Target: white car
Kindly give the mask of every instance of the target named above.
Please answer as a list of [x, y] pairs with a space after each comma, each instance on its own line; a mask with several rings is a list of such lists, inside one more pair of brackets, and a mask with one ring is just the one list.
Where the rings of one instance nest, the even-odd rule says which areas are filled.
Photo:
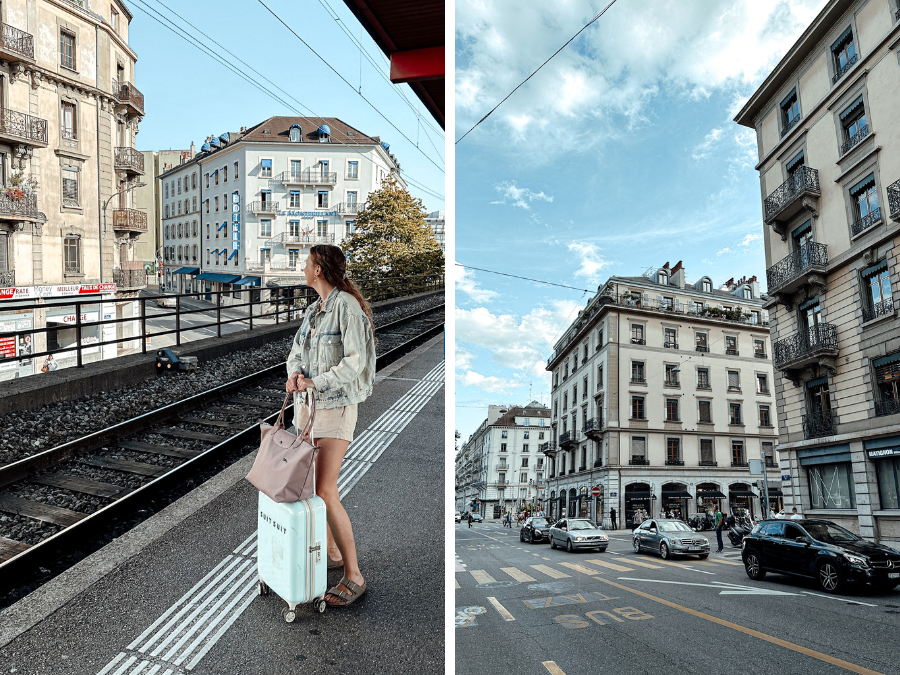
[[454, 517], [455, 523], [460, 523], [461, 521], [461, 515], [459, 512], [455, 512]]

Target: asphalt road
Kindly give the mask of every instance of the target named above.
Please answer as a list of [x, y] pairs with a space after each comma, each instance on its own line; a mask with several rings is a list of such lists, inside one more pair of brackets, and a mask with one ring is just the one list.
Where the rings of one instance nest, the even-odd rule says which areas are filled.
[[559, 675], [675, 673], [900, 673], [895, 637], [900, 626], [900, 589], [885, 593], [863, 588], [838, 597], [825, 595], [811, 582], [770, 575], [760, 583], [747, 579], [738, 550], [727, 546], [724, 556], [713, 553], [705, 562], [695, 557], [665, 561], [652, 554], [633, 554], [629, 530], [612, 533], [607, 552], [568, 552], [520, 542], [518, 529], [492, 523], [456, 526], [456, 672], [463, 675], [517, 671], [523, 675]]

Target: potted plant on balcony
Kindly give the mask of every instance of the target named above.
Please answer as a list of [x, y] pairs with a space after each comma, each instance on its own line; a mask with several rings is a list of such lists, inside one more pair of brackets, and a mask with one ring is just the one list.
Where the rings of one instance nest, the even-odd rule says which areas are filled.
[[11, 175], [7, 185], [3, 191], [6, 197], [16, 202], [21, 202], [28, 196], [34, 194], [38, 187], [38, 180], [32, 173], [25, 177], [24, 172], [20, 171]]

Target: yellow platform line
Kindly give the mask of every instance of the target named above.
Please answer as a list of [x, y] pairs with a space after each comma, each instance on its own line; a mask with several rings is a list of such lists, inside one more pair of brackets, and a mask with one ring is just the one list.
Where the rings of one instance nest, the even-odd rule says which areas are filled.
[[537, 580], [517, 568], [513, 567], [506, 567], [501, 569], [502, 571], [511, 577], [515, 580], [521, 582], [533, 582]]
[[634, 571], [634, 568], [624, 566], [608, 562], [603, 560], [597, 559], [589, 559], [584, 562], [586, 562], [620, 572]]
[[549, 566], [545, 565], [531, 565], [532, 568], [550, 577], [555, 579], [566, 578], [571, 578], [571, 575], [561, 572]]
[[492, 576], [483, 570], [471, 570], [470, 573], [477, 583], [487, 583], [496, 581]]
[[594, 576], [603, 573], [598, 570], [591, 569], [575, 563], [567, 562], [561, 562], [559, 564], [573, 570], [590, 576]]

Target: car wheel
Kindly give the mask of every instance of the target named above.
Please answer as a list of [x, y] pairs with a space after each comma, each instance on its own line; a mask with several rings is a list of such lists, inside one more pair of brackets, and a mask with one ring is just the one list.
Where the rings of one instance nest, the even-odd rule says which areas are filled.
[[747, 575], [750, 579], [757, 581], [763, 580], [766, 575], [766, 571], [761, 568], [760, 561], [755, 553], [751, 552], [746, 557], [744, 562]]
[[703, 560], [708, 558], [709, 557], [709, 553], [705, 553], [698, 556], [700, 560]]
[[550, 539], [550, 545], [551, 549], [556, 549], [556, 544], [551, 534]]
[[566, 548], [567, 552], [571, 553], [575, 550], [574, 549], [571, 539], [567, 539], [566, 544]]
[[838, 567], [833, 561], [827, 560], [818, 567], [817, 574], [817, 579], [819, 586], [824, 592], [831, 593], [837, 593], [842, 587], [842, 581]]
[[524, 534], [520, 529], [520, 542], [524, 542], [525, 541]]
[[667, 545], [663, 542], [660, 546], [659, 550], [661, 558], [666, 559], [668, 559], [669, 555], [669, 550]]
[[637, 555], [641, 553], [641, 546], [639, 541], [637, 538], [633, 538], [633, 547], [634, 551]]

